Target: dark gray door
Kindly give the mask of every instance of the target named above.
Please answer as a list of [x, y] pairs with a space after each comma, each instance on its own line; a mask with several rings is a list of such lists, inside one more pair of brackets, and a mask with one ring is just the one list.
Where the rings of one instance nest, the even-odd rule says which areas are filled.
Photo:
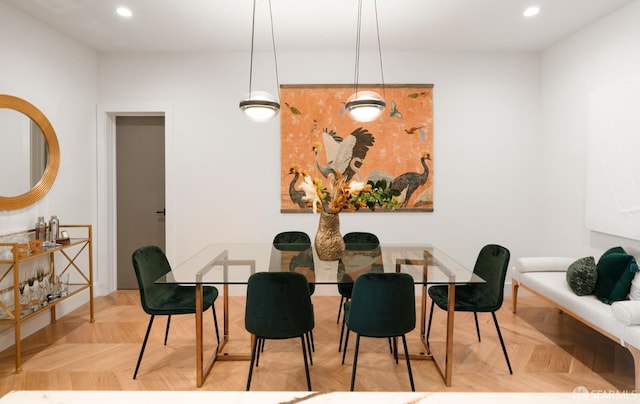
[[141, 246], [156, 245], [165, 250], [165, 138], [164, 117], [148, 116], [124, 116], [116, 118], [116, 172], [117, 211], [116, 215], [117, 235], [117, 289], [137, 289], [137, 283], [131, 261], [132, 252]]

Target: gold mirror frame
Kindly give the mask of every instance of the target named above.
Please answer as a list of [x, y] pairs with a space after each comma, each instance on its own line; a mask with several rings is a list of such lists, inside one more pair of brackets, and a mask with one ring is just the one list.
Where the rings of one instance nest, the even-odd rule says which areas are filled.
[[37, 184], [27, 192], [21, 195], [9, 197], [4, 196], [0, 196], [0, 210], [14, 210], [23, 208], [31, 205], [37, 202], [47, 193], [54, 183], [59, 168], [60, 160], [60, 153], [58, 141], [56, 134], [50, 122], [40, 110], [30, 103], [20, 98], [8, 95], [0, 94], [0, 108], [5, 108], [14, 110], [22, 113], [27, 116], [39, 126], [46, 140], [48, 147], [48, 160], [47, 165], [41, 178]]

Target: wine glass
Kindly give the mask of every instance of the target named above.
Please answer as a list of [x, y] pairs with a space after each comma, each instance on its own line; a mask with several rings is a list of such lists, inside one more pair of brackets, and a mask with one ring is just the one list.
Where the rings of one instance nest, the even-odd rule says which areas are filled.
[[36, 277], [39, 282], [43, 282], [42, 281], [44, 277], [44, 271], [45, 273], [44, 267], [40, 266], [36, 268]]
[[68, 272], [61, 275], [61, 286], [62, 290], [61, 291], [61, 295], [64, 296], [68, 294], [69, 282], [69, 274]]
[[20, 297], [20, 304], [21, 308], [20, 311], [22, 315], [24, 315], [28, 314], [30, 299], [28, 295], [29, 294], [29, 290], [27, 289], [28, 281], [26, 280], [22, 280], [19, 285]]
[[46, 295], [45, 278], [44, 276], [45, 272], [44, 267], [40, 266], [36, 268], [36, 275], [38, 283], [38, 295], [39, 305], [44, 305], [46, 301]]
[[35, 286], [36, 278], [37, 280], [36, 276], [33, 272], [30, 277], [28, 279], [29, 293], [29, 297], [30, 305], [32, 309], [36, 309], [39, 303], [38, 299], [37, 286], [36, 284]]

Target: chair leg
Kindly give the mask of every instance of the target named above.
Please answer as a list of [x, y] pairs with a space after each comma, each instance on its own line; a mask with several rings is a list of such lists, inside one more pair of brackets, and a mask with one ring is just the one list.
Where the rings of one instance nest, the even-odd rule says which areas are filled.
[[213, 317], [217, 341], [218, 347], [220, 344], [220, 338], [218, 325], [217, 316], [215, 308], [216, 307], [212, 304]]
[[151, 315], [149, 323], [146, 332], [141, 349], [137, 363], [135, 369], [133, 376], [134, 381], [136, 379], [137, 375], [141, 362], [146, 346], [150, 332], [155, 316], [156, 315]]
[[430, 309], [429, 318], [426, 336], [426, 341], [427, 345], [429, 343], [429, 339], [432, 322], [433, 315], [434, 309], [434, 302], [433, 299], [431, 305]]
[[389, 338], [389, 340], [393, 339], [393, 348], [394, 358], [397, 365], [398, 363], [398, 355], [397, 342], [397, 338]]
[[[352, 372], [352, 376], [351, 380], [350, 391], [354, 391], [355, 380], [356, 374], [357, 361], [359, 349], [360, 336], [358, 333], [356, 337], [356, 342], [354, 356]], [[345, 347], [345, 353], [346, 351], [346, 345]]]
[[492, 314], [494, 322], [501, 345], [507, 364], [509, 371], [510, 374], [513, 374], [508, 355], [500, 329], [495, 312], [492, 312]]
[[476, 328], [477, 333], [478, 341], [481, 342], [481, 338], [480, 333], [478, 320], [477, 313], [473, 311], [474, 317]]
[[310, 379], [309, 366], [307, 359], [306, 345], [304, 335], [302, 335], [300, 340], [301, 342], [303, 354], [304, 363], [305, 367], [306, 379], [308, 388], [308, 392], [312, 390], [311, 383]]
[[303, 337], [304, 337], [303, 341], [305, 341], [307, 348], [309, 360], [310, 365], [313, 365], [312, 352], [311, 339], [312, 337], [311, 332], [307, 332], [309, 333], [305, 333]]
[[415, 390], [412, 372], [408, 350], [407, 346], [406, 337], [403, 333], [402, 337], [404, 349], [406, 360], [409, 377], [410, 381], [411, 389], [412, 392], [415, 392]]
[[165, 332], [164, 345], [168, 344], [167, 343], [169, 330], [170, 327], [171, 315], [168, 315], [167, 322], [166, 330]]
[[247, 382], [246, 391], [249, 391], [252, 378], [252, 374], [254, 365], [254, 360], [255, 360], [258, 349], [258, 343], [260, 339], [259, 337], [255, 337], [253, 343], [251, 356], [249, 372]]
[[350, 331], [347, 327], [347, 332], [346, 332], [344, 344], [343, 351], [342, 360], [342, 364], [344, 364], [347, 350], [349, 334], [350, 334]]
[[338, 324], [340, 321], [340, 317], [342, 310], [345, 299], [345, 297], [343, 296], [341, 296], [340, 304], [336, 323]]
[[264, 349], [265, 339], [260, 338], [257, 344], [256, 359], [256, 361], [255, 366], [258, 367], [259, 365], [260, 354], [262, 353]]
[[[392, 338], [390, 337], [389, 336], [388, 341], [390, 352], [392, 355], [394, 352], [392, 344]], [[397, 349], [397, 346], [396, 347]]]
[[311, 347], [313, 352], [315, 352], [315, 344], [314, 340], [313, 331], [311, 331], [309, 332], [311, 343]]
[[342, 345], [345, 328], [345, 315], [343, 314], [340, 337], [339, 345], [339, 349], [338, 351], [340, 352], [342, 348]]

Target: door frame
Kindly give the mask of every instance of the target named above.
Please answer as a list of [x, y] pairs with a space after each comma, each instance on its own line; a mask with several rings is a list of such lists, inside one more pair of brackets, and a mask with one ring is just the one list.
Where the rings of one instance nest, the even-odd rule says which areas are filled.
[[117, 212], [116, 205], [116, 153], [115, 148], [116, 128], [115, 121], [117, 116], [165, 116], [165, 203], [166, 211], [165, 220], [166, 254], [171, 263], [175, 246], [174, 201], [173, 158], [173, 113], [171, 104], [152, 104], [97, 104], [97, 133], [96, 150], [97, 160], [96, 209], [97, 215], [95, 237], [95, 242], [97, 270], [97, 295], [107, 295], [117, 289], [117, 237], [116, 218]]

